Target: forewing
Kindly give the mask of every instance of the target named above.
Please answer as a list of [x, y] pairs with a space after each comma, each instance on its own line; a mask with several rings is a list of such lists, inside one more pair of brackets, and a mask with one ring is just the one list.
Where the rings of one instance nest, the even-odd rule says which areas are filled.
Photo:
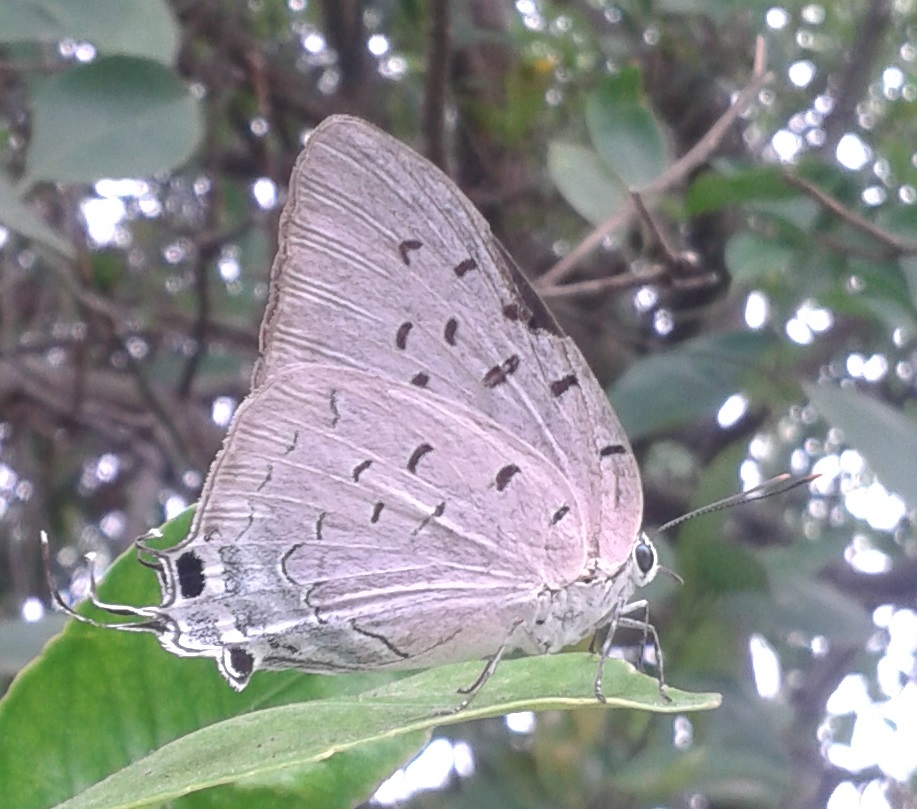
[[582, 496], [587, 539], [592, 553], [613, 561], [624, 561], [642, 517], [642, 496], [636, 464], [622, 428], [584, 360], [492, 236], [485, 220], [442, 172], [396, 140], [361, 120], [335, 115], [312, 133], [294, 171], [281, 224], [279, 251], [272, 270], [272, 291], [262, 330], [262, 356], [253, 378], [256, 389], [297, 363], [326, 364], [365, 371], [375, 377], [422, 388], [491, 420], [547, 458]]

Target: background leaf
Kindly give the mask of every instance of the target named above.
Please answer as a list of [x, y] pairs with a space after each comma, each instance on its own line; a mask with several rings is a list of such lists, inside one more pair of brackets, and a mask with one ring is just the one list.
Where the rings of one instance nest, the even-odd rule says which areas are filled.
[[884, 484], [904, 498], [910, 505], [917, 504], [917, 477], [914, 473], [914, 460], [917, 456], [917, 421], [904, 415], [899, 411], [871, 397], [852, 389], [820, 385], [804, 384], [804, 389], [813, 405], [829, 423], [843, 431], [846, 440], [865, 456]]
[[29, 205], [22, 201], [14, 186], [0, 173], [0, 223], [24, 236], [49, 247], [66, 257], [73, 258], [73, 247], [40, 217]]
[[107, 57], [72, 69], [36, 84], [33, 100], [34, 134], [29, 153], [28, 181], [89, 182], [106, 177], [141, 177], [177, 167], [189, 159], [199, 144], [204, 126], [199, 105], [176, 75], [155, 61], [124, 57]]
[[635, 441], [673, 427], [713, 415], [729, 396], [741, 391], [751, 373], [762, 369], [763, 358], [779, 344], [773, 336], [765, 332], [735, 332], [708, 336], [685, 342], [669, 352], [655, 355], [632, 367], [619, 378], [610, 395], [614, 407], [631, 440]]
[[0, 6], [0, 43], [34, 42], [54, 46], [63, 39], [91, 43], [98, 52], [105, 55], [119, 54], [152, 59], [169, 66], [174, 62], [179, 44], [179, 31], [168, 5], [160, 0], [6, 0]]
[[564, 198], [579, 214], [593, 224], [599, 224], [618, 210], [623, 203], [629, 199], [629, 193], [620, 180], [613, 175], [598, 154], [587, 147], [557, 141], [551, 144], [548, 153], [548, 170], [553, 181]]
[[666, 169], [668, 162], [667, 152], [663, 136], [646, 102], [642, 89], [642, 75], [637, 67], [627, 67], [614, 75], [606, 77], [589, 97], [585, 111], [591, 140], [598, 154], [624, 187], [636, 190], [657, 178]]

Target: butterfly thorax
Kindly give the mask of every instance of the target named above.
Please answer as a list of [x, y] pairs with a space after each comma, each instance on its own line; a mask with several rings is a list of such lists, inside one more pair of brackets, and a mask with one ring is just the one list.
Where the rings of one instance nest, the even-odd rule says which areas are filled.
[[[526, 632], [532, 645], [526, 650], [537, 653], [555, 653], [610, 624], [630, 601], [636, 589], [649, 581], [655, 574], [655, 569], [646, 572], [640, 565], [636, 553], [632, 552], [624, 563], [612, 572], [603, 571], [599, 565], [597, 570], [560, 589], [546, 592], [541, 609]], [[642, 538], [635, 543], [635, 547], [646, 547], [646, 540]]]

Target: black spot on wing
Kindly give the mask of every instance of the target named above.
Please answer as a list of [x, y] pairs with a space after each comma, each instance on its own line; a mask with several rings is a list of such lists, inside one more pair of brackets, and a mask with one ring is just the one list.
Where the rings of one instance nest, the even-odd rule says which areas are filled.
[[412, 322], [404, 322], [399, 327], [396, 334], [395, 343], [397, 348], [401, 350], [405, 350], [407, 342], [407, 337], [413, 326]]
[[354, 482], [357, 482], [362, 474], [372, 465], [372, 460], [367, 459], [358, 464], [352, 471], [352, 477]]
[[570, 511], [569, 505], [563, 505], [552, 515], [551, 524], [555, 525], [561, 521]]
[[454, 272], [457, 277], [461, 278], [470, 271], [477, 268], [477, 264], [474, 260], [469, 258], [461, 262], [454, 268]]
[[572, 387], [577, 386], [579, 383], [576, 375], [571, 373], [551, 383], [550, 387], [553, 397], [559, 397]]
[[373, 510], [371, 515], [370, 522], [373, 524], [377, 523], [384, 508], [384, 503], [380, 502], [376, 502], [373, 507]]
[[517, 322], [522, 319], [522, 314], [519, 305], [514, 303], [503, 305], [503, 314], [506, 319], [513, 322]]
[[625, 446], [620, 444], [615, 444], [611, 445], [607, 445], [601, 449], [599, 455], [602, 458], [614, 455], [624, 454], [628, 451]]
[[[526, 326], [533, 332], [544, 331], [554, 333], [552, 328], [547, 328], [544, 324], [543, 318], [541, 318], [530, 310], [524, 301], [520, 301], [512, 303], [505, 304], [502, 309], [502, 313], [506, 319], [512, 322], [525, 322]], [[546, 308], [543, 311], [551, 317]], [[537, 293], [532, 292], [533, 295]]]
[[444, 329], [444, 338], [447, 344], [451, 346], [456, 346], [456, 334], [458, 326], [458, 322], [456, 318], [453, 317], [448, 320]]
[[412, 384], [418, 387], [422, 388], [426, 388], [430, 380], [429, 375], [423, 372], [419, 372], [410, 380]]
[[420, 249], [423, 246], [421, 241], [412, 239], [402, 241], [398, 247], [399, 252], [403, 261], [406, 266], [410, 266], [410, 253]]
[[522, 470], [515, 464], [510, 464], [501, 468], [497, 473], [495, 480], [496, 489], [501, 492], [506, 488], [512, 478]]
[[484, 375], [483, 382], [486, 387], [491, 388], [506, 382], [508, 377], [518, 369], [520, 362], [519, 355], [512, 355], [499, 365], [492, 368]]
[[204, 565], [200, 557], [193, 551], [189, 550], [179, 556], [176, 562], [179, 592], [183, 598], [194, 598], [201, 595], [204, 589]]
[[418, 462], [427, 454], [433, 450], [433, 447], [429, 443], [423, 442], [416, 447], [409, 458], [407, 464], [407, 470], [416, 475]]

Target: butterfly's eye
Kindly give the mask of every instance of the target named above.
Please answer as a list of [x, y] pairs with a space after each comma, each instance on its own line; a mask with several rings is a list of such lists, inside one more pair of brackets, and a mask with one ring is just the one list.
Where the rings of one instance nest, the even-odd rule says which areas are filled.
[[635, 546], [633, 550], [633, 558], [639, 570], [645, 577], [653, 571], [657, 563], [655, 550], [652, 544], [647, 540], [641, 540]]

